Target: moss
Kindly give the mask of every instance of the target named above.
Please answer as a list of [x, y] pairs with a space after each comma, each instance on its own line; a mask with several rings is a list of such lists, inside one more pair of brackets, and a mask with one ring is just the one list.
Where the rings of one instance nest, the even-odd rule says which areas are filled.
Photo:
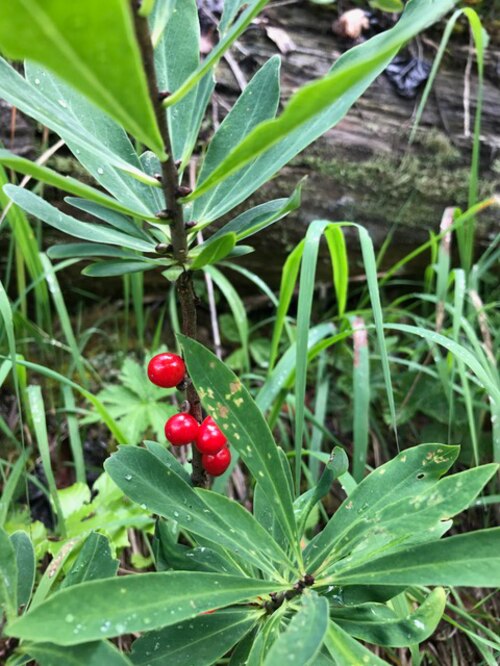
[[[334, 181], [328, 190], [332, 195], [340, 193], [343, 200], [349, 199], [353, 213], [359, 222], [368, 217], [373, 221], [380, 219], [390, 223], [397, 222], [411, 226], [435, 227], [435, 223], [446, 206], [466, 207], [468, 195], [469, 169], [460, 153], [441, 132], [428, 132], [418, 138], [418, 144], [411, 148], [404, 156], [388, 153], [363, 160], [352, 160], [347, 156], [328, 158], [321, 154], [305, 154], [300, 159], [301, 165], [321, 176], [326, 176]], [[485, 197], [499, 190], [500, 179], [481, 180], [480, 197]]]

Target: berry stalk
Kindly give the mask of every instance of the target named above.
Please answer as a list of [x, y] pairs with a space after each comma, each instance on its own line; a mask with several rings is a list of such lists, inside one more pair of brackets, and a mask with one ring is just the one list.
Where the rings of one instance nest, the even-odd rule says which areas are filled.
[[[168, 217], [171, 235], [172, 253], [179, 264], [184, 265], [188, 254], [187, 232], [184, 221], [183, 208], [179, 200], [183, 193], [179, 183], [179, 176], [173, 155], [167, 120], [166, 112], [161, 103], [162, 93], [158, 88], [154, 63], [154, 53], [147, 19], [137, 13], [136, 2], [131, 3], [136, 33], [148, 82], [149, 89], [157, 120], [164, 144], [167, 160], [162, 163], [161, 182], [168, 208], [161, 212], [163, 217]], [[196, 297], [194, 291], [191, 272], [185, 269], [176, 282], [177, 291], [181, 312], [182, 330], [185, 335], [196, 339], [197, 329]], [[192, 481], [194, 486], [203, 487], [207, 486], [207, 478], [202, 464], [200, 452], [193, 446]], [[202, 419], [201, 403], [193, 384], [188, 384], [186, 396], [190, 407], [190, 413], [199, 424]]]

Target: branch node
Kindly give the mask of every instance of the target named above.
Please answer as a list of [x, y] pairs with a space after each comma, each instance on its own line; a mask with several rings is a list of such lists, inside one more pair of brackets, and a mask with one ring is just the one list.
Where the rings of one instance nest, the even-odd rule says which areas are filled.
[[192, 189], [190, 187], [186, 186], [178, 185], [176, 188], [176, 195], [179, 199], [180, 198], [190, 195], [192, 193]]

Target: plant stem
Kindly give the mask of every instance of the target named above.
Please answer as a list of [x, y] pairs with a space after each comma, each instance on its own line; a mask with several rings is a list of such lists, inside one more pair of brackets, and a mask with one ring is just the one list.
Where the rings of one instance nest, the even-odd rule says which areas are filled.
[[[187, 235], [184, 221], [183, 208], [178, 199], [179, 176], [173, 154], [167, 119], [167, 113], [161, 104], [154, 63], [154, 53], [147, 19], [137, 15], [137, 3], [132, 0], [132, 11], [134, 16], [135, 28], [157, 121], [164, 144], [167, 159], [161, 163], [163, 192], [167, 203], [173, 256], [182, 266], [186, 262], [188, 251]], [[196, 339], [197, 327], [196, 299], [191, 272], [185, 269], [176, 283], [182, 318], [182, 331], [185, 335]], [[203, 487], [207, 485], [207, 478], [201, 462], [201, 455], [193, 445], [192, 450], [192, 481], [195, 486]], [[201, 404], [194, 385], [188, 384], [186, 396], [190, 406], [190, 412], [199, 423], [202, 419]]]

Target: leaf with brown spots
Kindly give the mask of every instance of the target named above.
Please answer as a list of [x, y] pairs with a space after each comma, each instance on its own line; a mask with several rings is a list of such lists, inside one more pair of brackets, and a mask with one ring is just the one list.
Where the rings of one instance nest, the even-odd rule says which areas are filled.
[[183, 348], [189, 374], [197, 390], [203, 405], [209, 415], [219, 422], [229, 426], [225, 431], [229, 441], [250, 471], [266, 496], [272, 510], [288, 538], [290, 545], [297, 550], [298, 546], [297, 532], [290, 489], [282, 469], [277, 446], [262, 413], [247, 390], [229, 368], [201, 344], [187, 337], [179, 335], [179, 340]]

